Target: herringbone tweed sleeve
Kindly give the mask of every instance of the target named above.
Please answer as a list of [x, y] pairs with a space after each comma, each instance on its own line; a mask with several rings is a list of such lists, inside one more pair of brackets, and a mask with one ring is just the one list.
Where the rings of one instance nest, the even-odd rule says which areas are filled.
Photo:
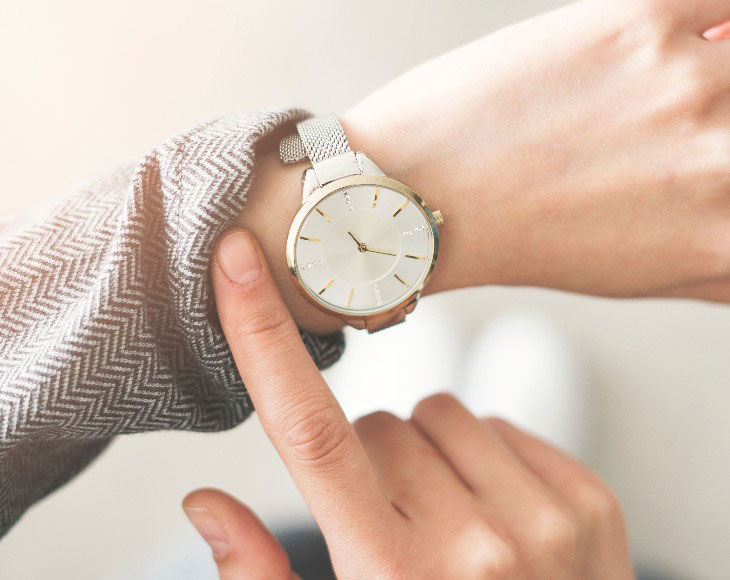
[[[236, 426], [253, 411], [217, 320], [208, 280], [209, 257], [216, 238], [243, 208], [255, 173], [255, 143], [279, 127], [305, 117], [298, 110], [268, 110], [216, 119], [196, 126], [151, 151], [137, 165], [96, 180], [20, 222], [0, 227], [0, 537], [21, 516], [24, 510], [81, 471], [115, 435], [161, 429], [216, 431]], [[320, 368], [336, 362], [343, 349], [342, 333], [319, 338], [302, 332], [303, 340]]]

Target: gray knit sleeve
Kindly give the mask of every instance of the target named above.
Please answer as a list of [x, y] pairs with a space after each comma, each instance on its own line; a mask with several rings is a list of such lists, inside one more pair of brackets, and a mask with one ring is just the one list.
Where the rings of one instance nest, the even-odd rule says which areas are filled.
[[[31, 504], [60, 486], [96, 457], [114, 435], [160, 429], [215, 431], [234, 427], [253, 411], [215, 314], [208, 279], [208, 264], [214, 241], [244, 206], [255, 173], [255, 143], [283, 125], [305, 117], [298, 110], [269, 110], [224, 117], [192, 127], [148, 153], [136, 167], [121, 170], [89, 184], [20, 222], [0, 226], [0, 537]], [[321, 369], [337, 361], [343, 349], [342, 333], [319, 338], [302, 332], [303, 341]]]

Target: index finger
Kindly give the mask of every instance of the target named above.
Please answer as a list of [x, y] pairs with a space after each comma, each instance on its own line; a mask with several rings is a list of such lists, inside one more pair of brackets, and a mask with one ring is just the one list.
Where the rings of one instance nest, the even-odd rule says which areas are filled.
[[382, 519], [387, 504], [365, 452], [342, 410], [311, 358], [273, 280], [260, 248], [251, 234], [243, 229], [233, 229], [224, 235], [218, 246], [211, 274], [219, 318], [238, 369], [259, 415], [262, 424], [323, 531], [336, 527], [339, 538], [353, 530], [353, 523]]

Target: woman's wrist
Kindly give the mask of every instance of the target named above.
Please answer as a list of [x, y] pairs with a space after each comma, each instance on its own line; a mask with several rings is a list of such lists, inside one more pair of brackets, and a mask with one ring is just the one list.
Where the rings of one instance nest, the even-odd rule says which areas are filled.
[[[513, 233], [519, 229], [509, 218], [515, 216], [515, 209], [507, 207], [510, 199], [492, 199], [462, 185], [463, 180], [446, 166], [438, 167], [438, 143], [428, 141], [428, 136], [423, 129], [416, 139], [408, 139], [413, 132], [402, 125], [388, 124], [386, 114], [380, 115], [353, 109], [340, 117], [353, 149], [365, 152], [388, 175], [403, 182], [420, 194], [432, 209], [440, 209], [446, 221], [440, 229], [441, 243], [437, 266], [424, 294], [477, 285], [510, 283], [513, 278], [511, 259], [517, 240]], [[287, 165], [281, 163], [274, 147], [261, 151], [257, 159], [256, 176], [245, 207], [235, 224], [245, 227], [256, 236], [271, 266], [274, 277], [299, 327], [318, 334], [332, 332], [344, 326], [342, 320], [317, 309], [302, 297], [291, 280], [285, 257], [285, 243], [291, 220], [301, 204], [301, 179], [306, 163]]]
[[[519, 277], [527, 275], [514, 270], [525, 263], [518, 256], [523, 207], [515, 203], [525, 198], [504, 193], [510, 186], [505, 179], [498, 180], [497, 171], [491, 184], [483, 189], [480, 183], [471, 183], [462, 166], [452, 167], [438, 154], [451, 144], [438, 142], [446, 137], [443, 129], [395, 112], [366, 100], [362, 104], [342, 114], [340, 119], [353, 149], [367, 154], [387, 175], [404, 183], [422, 196], [431, 209], [440, 209], [446, 221], [440, 229], [441, 241], [438, 262], [424, 294], [477, 285], [517, 283]], [[344, 325], [340, 319], [316, 308], [303, 298], [292, 283], [285, 258], [285, 243], [292, 218], [301, 205], [302, 174], [307, 163], [288, 165], [280, 163], [276, 148], [261, 149], [256, 166], [256, 176], [244, 210], [236, 222], [255, 234], [271, 265], [273, 275], [299, 327], [318, 334], [333, 332]]]
[[[495, 171], [490, 183], [472, 183], [463, 168], [470, 163], [497, 164], [497, 152], [492, 159], [481, 153], [479, 159], [468, 160], [469, 152], [464, 151], [464, 163], [454, 167], [442, 153], [460, 144], [447, 142], [454, 136], [422, 116], [419, 121], [406, 115], [394, 119], [392, 110], [381, 112], [366, 101], [342, 115], [341, 120], [353, 149], [365, 152], [387, 175], [405, 183], [422, 197], [432, 210], [439, 209], [446, 222], [439, 230], [441, 242], [436, 269], [424, 293], [429, 294], [459, 288], [492, 284], [527, 283], [528, 273], [515, 271], [521, 264], [519, 258], [520, 231], [528, 209], [519, 197], [509, 195], [511, 185], [507, 178]], [[434, 120], [439, 116], [438, 111], [433, 111]]]

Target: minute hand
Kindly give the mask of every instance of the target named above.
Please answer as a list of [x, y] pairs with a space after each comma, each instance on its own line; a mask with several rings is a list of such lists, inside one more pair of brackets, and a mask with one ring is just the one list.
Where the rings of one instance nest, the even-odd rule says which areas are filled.
[[372, 249], [368, 247], [366, 247], [365, 251], [368, 252], [380, 254], [387, 255], [395, 257], [397, 255], [396, 254], [389, 252], [380, 250]]

